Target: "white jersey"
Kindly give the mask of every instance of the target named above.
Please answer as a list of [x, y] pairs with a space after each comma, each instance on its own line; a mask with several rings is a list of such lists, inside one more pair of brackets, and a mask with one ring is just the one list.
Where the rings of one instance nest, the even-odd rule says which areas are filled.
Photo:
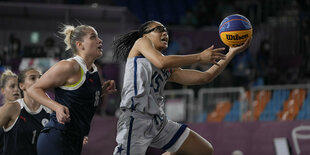
[[171, 75], [170, 69], [159, 69], [152, 64], [149, 60], [142, 56], [138, 56], [136, 57], [127, 59], [125, 71], [123, 87], [122, 92], [122, 98], [120, 106], [122, 109], [126, 108], [135, 110], [153, 115], [158, 115], [160, 116], [164, 114], [163, 109], [164, 100], [163, 93], [165, 85]]

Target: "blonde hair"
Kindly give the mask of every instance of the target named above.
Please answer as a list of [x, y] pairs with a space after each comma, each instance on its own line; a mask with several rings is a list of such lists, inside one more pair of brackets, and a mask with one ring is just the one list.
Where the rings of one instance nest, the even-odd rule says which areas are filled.
[[85, 30], [89, 28], [94, 28], [88, 25], [80, 25], [75, 27], [71, 25], [63, 25], [62, 31], [59, 33], [62, 34], [65, 36], [64, 41], [66, 45], [66, 50], [67, 50], [71, 49], [73, 53], [76, 53], [77, 51], [76, 45], [76, 41], [83, 41], [83, 38], [86, 34]]
[[18, 78], [18, 76], [9, 69], [7, 69], [2, 73], [0, 83], [0, 88], [4, 88], [5, 86], [5, 85], [10, 78]]

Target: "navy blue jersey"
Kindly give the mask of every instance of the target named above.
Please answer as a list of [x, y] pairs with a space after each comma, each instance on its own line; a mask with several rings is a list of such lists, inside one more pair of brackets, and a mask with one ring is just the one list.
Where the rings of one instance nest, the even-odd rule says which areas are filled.
[[[4, 136], [4, 132], [2, 128], [0, 128], [0, 155], [3, 155], [3, 150]], [[0, 104], [0, 108], [2, 106], [1, 102]], [[0, 96], [1, 96], [1, 95], [0, 94]], [[0, 100], [1, 100], [1, 99], [0, 98]]]
[[4, 130], [4, 149], [3, 151], [5, 155], [36, 155], [36, 144], [38, 136], [41, 130], [47, 123], [50, 117], [50, 115], [51, 111], [47, 108], [41, 105], [39, 109], [35, 112], [31, 112], [24, 102], [23, 98], [16, 101], [20, 104], [21, 107], [20, 114], [16, 120], [15, 121], [13, 125], [5, 129]]
[[1, 127], [0, 129], [0, 155], [4, 154], [3, 153], [3, 149], [4, 137], [3, 129]]
[[57, 122], [56, 114], [54, 111], [51, 116], [50, 123], [47, 124], [46, 128], [53, 127], [62, 130], [66, 133], [64, 138], [70, 138], [67, 140], [73, 140], [74, 137], [78, 139], [81, 137], [87, 136], [89, 132], [90, 128], [91, 121], [95, 112], [96, 108], [101, 100], [100, 98], [102, 90], [99, 75], [97, 71], [97, 67], [93, 64], [92, 68], [93, 68], [92, 72], [87, 70], [86, 65], [81, 57], [77, 56], [72, 58], [78, 62], [80, 66], [81, 72], [81, 77], [79, 81], [75, 84], [71, 85], [63, 86], [55, 88], [55, 101], [69, 108], [71, 121], [66, 123], [63, 125]]

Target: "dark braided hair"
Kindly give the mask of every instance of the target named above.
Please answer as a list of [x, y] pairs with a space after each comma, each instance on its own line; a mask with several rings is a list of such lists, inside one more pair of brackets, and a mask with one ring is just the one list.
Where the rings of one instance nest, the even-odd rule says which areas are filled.
[[135, 30], [122, 35], [117, 39], [113, 41], [112, 49], [113, 53], [113, 58], [116, 62], [118, 60], [121, 61], [126, 61], [130, 51], [132, 48], [136, 40], [142, 37], [143, 35], [143, 34], [147, 33], [146, 29], [147, 30], [150, 24], [156, 22], [156, 21], [151, 20], [153, 21], [148, 21], [141, 25], [138, 30]]

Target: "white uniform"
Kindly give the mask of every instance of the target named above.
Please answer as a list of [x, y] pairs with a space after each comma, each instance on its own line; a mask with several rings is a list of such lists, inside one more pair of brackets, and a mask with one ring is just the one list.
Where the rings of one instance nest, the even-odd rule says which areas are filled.
[[168, 120], [165, 115], [163, 110], [164, 102], [163, 92], [166, 83], [171, 76], [171, 72], [167, 69], [158, 69], [148, 60], [142, 56], [131, 58], [129, 58], [126, 64], [124, 80], [122, 92], [122, 98], [120, 106], [122, 112], [117, 124], [117, 135], [116, 140], [118, 144], [114, 151], [114, 155], [125, 154], [130, 154], [135, 155], [139, 154], [144, 155], [148, 147], [149, 146], [173, 152], [177, 151], [178, 149], [183, 143], [189, 133], [189, 129], [184, 125]]

